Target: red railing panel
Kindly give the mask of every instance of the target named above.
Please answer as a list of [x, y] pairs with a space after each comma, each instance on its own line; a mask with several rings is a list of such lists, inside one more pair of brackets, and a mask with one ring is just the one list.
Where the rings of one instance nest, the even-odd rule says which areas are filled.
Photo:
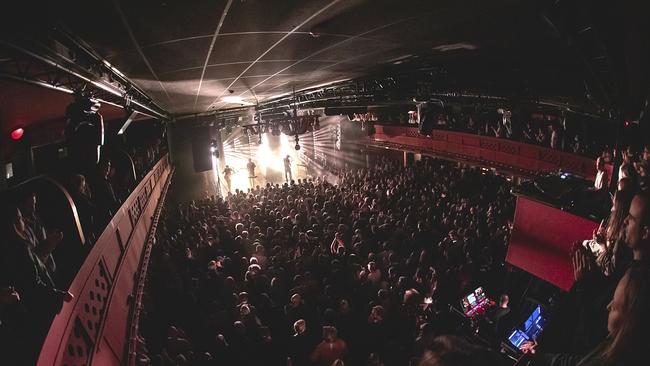
[[428, 151], [435, 153], [451, 154], [466, 158], [471, 158], [506, 166], [531, 173], [538, 173], [542, 171], [551, 172], [560, 169], [591, 179], [595, 178], [595, 160], [546, 147], [509, 140], [486, 136], [479, 136], [474, 134], [442, 130], [434, 130], [429, 137], [420, 135], [416, 127], [385, 126], [375, 125], [375, 135], [370, 137], [372, 142], [402, 145], [407, 149], [419, 151]]
[[591, 238], [593, 231], [599, 224], [540, 202], [535, 201], [523, 196], [518, 196], [517, 201], [513, 228], [506, 258], [507, 262], [524, 270], [565, 290], [569, 290], [574, 282], [574, 277], [571, 256], [571, 248], [574, 242]]

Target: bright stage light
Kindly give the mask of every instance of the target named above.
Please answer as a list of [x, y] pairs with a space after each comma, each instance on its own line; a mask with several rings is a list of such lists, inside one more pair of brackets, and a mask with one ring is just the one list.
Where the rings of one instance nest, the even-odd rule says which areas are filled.
[[211, 160], [212, 158], [212, 162], [213, 184], [215, 188], [216, 186], [215, 190], [220, 188], [220, 192], [217, 193], [221, 195], [223, 197], [225, 193], [228, 193], [224, 190], [223, 183], [219, 185], [220, 181], [219, 172], [220, 171], [219, 166], [219, 160], [215, 157], [217, 156], [212, 155]]
[[258, 162], [258, 168], [262, 174], [266, 176], [268, 167], [272, 164], [273, 157], [270, 149], [268, 137], [265, 133], [264, 135], [260, 135], [260, 143], [258, 147], [257, 154], [256, 158]]

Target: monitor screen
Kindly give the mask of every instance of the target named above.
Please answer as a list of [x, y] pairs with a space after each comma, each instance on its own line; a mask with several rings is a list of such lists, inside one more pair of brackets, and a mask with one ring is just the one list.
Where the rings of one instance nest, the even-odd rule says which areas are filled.
[[470, 305], [472, 307], [476, 306], [477, 302], [475, 295], [472, 293], [468, 295], [467, 298]]
[[465, 297], [461, 299], [461, 305], [463, 310], [466, 315], [473, 313], [479, 309], [485, 307], [489, 301], [482, 287], [479, 287]]
[[525, 321], [523, 330], [530, 339], [535, 339], [543, 329], [545, 325], [546, 321], [542, 314], [541, 307], [538, 305], [533, 311], [529, 317]]
[[529, 339], [527, 335], [523, 332], [515, 328], [508, 338], [508, 339], [511, 344], [518, 349], [520, 348], [523, 343]]

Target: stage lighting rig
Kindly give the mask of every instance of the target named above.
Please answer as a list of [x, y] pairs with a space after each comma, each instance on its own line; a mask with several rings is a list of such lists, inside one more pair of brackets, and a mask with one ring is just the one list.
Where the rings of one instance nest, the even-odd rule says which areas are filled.
[[218, 141], [215, 139], [211, 139], [210, 144], [210, 150], [213, 156], [217, 158], [219, 158], [219, 156]]
[[254, 134], [270, 133], [275, 136], [279, 136], [283, 133], [287, 135], [293, 136], [297, 134], [300, 135], [308, 132], [315, 131], [320, 129], [319, 119], [320, 115], [305, 115], [296, 117], [290, 116], [286, 116], [265, 120], [261, 120], [255, 124], [251, 124], [242, 126], [247, 133]]

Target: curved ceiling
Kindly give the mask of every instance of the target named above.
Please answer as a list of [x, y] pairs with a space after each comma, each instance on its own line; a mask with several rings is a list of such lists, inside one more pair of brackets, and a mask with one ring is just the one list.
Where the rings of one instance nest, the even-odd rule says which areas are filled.
[[[29, 18], [20, 30], [41, 31], [52, 24], [67, 29], [125, 74], [168, 112], [178, 115], [249, 105], [297, 90], [363, 76], [386, 65], [396, 64], [407, 58], [423, 57], [431, 63], [440, 62], [462, 74], [464, 69], [480, 70], [479, 76], [490, 77], [491, 69], [499, 69], [499, 75], [512, 74], [515, 79], [547, 80], [554, 75], [559, 84], [570, 77], [572, 92], [582, 88], [586, 71], [572, 72], [584, 68], [582, 55], [571, 49], [554, 24], [543, 15], [566, 3], [575, 3], [582, 8], [582, 1], [454, 0], [139, 0], [99, 0], [89, 1], [73, 0], [51, 3], [47, 10], [30, 9]], [[527, 75], [522, 76], [521, 69], [526, 69]], [[537, 72], [546, 66], [546, 73]], [[48, 23], [34, 27], [29, 24]], [[568, 19], [580, 23], [580, 18]]]
[[216, 1], [156, 0], [142, 1], [101, 0], [76, 2], [68, 7], [57, 5], [58, 21], [87, 43], [141, 87], [159, 104], [173, 114], [202, 112], [252, 103], [296, 90], [361, 76], [374, 66], [392, 62], [410, 55], [426, 53], [470, 52], [487, 48], [512, 48], [519, 44], [548, 38], [535, 7], [514, 0], [484, 1], [460, 0], [435, 1], [341, 0], [282, 0], [224, 0]]

